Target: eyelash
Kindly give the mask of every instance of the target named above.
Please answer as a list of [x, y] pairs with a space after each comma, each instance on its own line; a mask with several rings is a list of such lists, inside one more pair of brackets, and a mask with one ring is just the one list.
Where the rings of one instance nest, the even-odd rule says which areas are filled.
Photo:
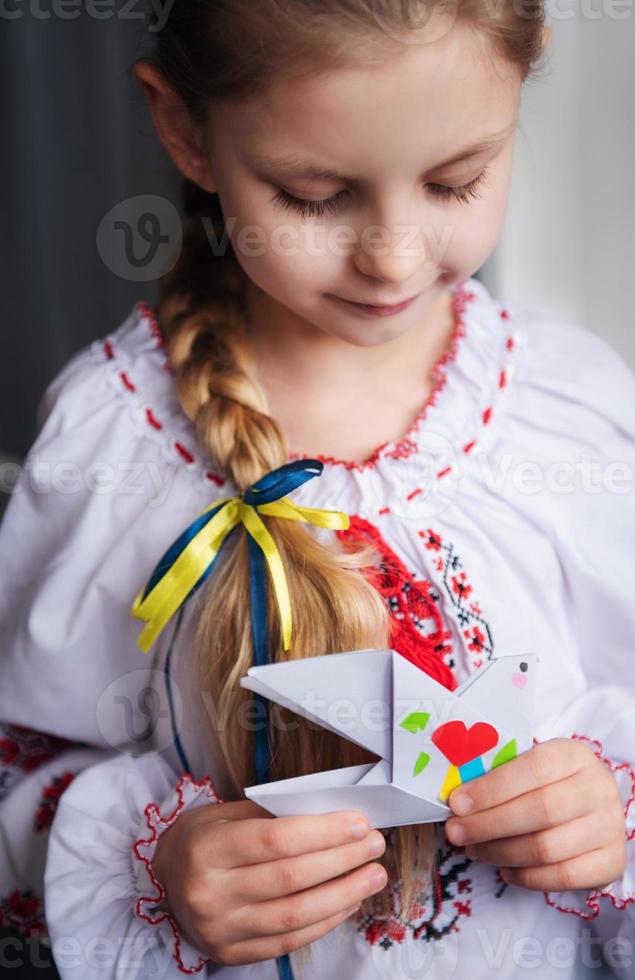
[[[280, 189], [274, 198], [274, 202], [284, 210], [293, 211], [300, 214], [304, 219], [311, 217], [324, 217], [325, 213], [336, 214], [339, 209], [342, 198], [347, 194], [345, 190], [330, 198], [316, 201], [311, 201], [298, 198], [284, 190]], [[477, 191], [485, 181], [488, 170], [485, 170], [473, 180], [464, 185], [457, 187], [449, 187], [444, 185], [434, 184], [428, 185], [433, 195], [445, 201], [452, 197], [461, 203], [470, 203], [470, 199], [482, 197]]]

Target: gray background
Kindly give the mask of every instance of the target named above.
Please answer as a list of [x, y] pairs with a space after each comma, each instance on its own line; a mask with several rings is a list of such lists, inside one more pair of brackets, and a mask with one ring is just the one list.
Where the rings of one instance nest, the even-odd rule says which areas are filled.
[[517, 301], [557, 313], [602, 335], [635, 368], [635, 339], [633, 308], [633, 274], [635, 270], [635, 183], [632, 176], [635, 157], [635, 118], [632, 107], [635, 88], [635, 0], [547, 0], [548, 22], [555, 34], [547, 51], [547, 66], [540, 79], [529, 81], [523, 94], [510, 200], [505, 228], [486, 270], [487, 284], [503, 302]]
[[[16, 0], [7, 0], [6, 8], [21, 10], [24, 16], [8, 21], [0, 17], [0, 82], [4, 96], [0, 173], [2, 228], [0, 251], [2, 282], [0, 301], [4, 354], [0, 362], [0, 451], [22, 457], [35, 436], [35, 405], [46, 384], [77, 349], [120, 324], [138, 298], [154, 299], [153, 283], [134, 282], [113, 273], [100, 258], [95, 235], [102, 219], [114, 205], [138, 195], [159, 194], [178, 200], [178, 175], [158, 142], [136, 82], [129, 70], [141, 48], [144, 21], [116, 17], [98, 22], [84, 13], [73, 21], [56, 16], [52, 0], [38, 0], [38, 9], [50, 13], [48, 20], [29, 13], [28, 2], [19, 7]], [[144, 7], [138, 2], [133, 10], [140, 14]]]

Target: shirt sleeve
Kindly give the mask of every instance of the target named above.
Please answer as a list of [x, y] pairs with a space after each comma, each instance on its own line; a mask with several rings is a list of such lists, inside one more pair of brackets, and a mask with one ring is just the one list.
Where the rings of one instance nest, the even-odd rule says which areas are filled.
[[60, 797], [80, 769], [99, 757], [99, 751], [86, 749], [67, 740], [48, 735], [23, 726], [0, 724], [0, 925], [12, 933], [26, 938], [47, 940], [47, 929], [44, 913], [43, 873], [49, 829]]
[[61, 980], [115, 980], [151, 976], [168, 980], [187, 974], [196, 974], [213, 961], [187, 942], [177, 922], [162, 903], [166, 893], [152, 872], [152, 860], [160, 836], [184, 811], [221, 802], [210, 777], [195, 781], [190, 773], [180, 773], [159, 753], [146, 753], [136, 757], [115, 751], [79, 773], [60, 798], [50, 829], [44, 878], [47, 923]]
[[545, 456], [550, 532], [561, 567], [566, 620], [586, 684], [559, 715], [544, 722], [535, 733], [537, 742], [558, 736], [582, 740], [616, 779], [623, 804], [628, 863], [624, 875], [606, 887], [587, 891], [545, 893], [546, 902], [561, 911], [594, 921], [594, 927], [608, 936], [635, 938], [635, 609], [631, 558], [635, 552], [635, 376], [622, 357], [608, 342], [577, 325], [545, 322], [534, 325], [534, 341], [541, 363], [532, 365], [533, 384], [527, 384], [526, 416], [530, 423], [554, 439]]
[[[196, 973], [200, 958], [179, 939], [174, 924], [150, 911], [158, 893], [146, 864], [164, 819], [199, 800], [216, 802], [210, 781], [195, 784], [177, 763], [163, 677], [164, 636], [147, 656], [135, 645], [142, 625], [130, 615], [131, 604], [161, 555], [200, 506], [200, 495], [162, 432], [146, 421], [145, 394], [130, 402], [129, 388], [145, 368], [146, 352], [135, 348], [124, 330], [112, 336], [128, 343], [125, 368], [109, 359], [112, 343], [97, 341], [76, 354], [45, 391], [38, 406], [38, 435], [25, 460], [0, 524], [0, 923], [21, 934], [64, 939], [54, 950], [55, 959], [71, 953], [58, 967], [62, 977], [135, 977], [121, 968], [130, 937], [147, 937], [148, 948], [165, 950], [165, 977], [181, 962]], [[85, 948], [96, 935], [114, 941], [110, 964], [98, 970], [99, 949], [88, 963]], [[146, 397], [168, 410], [159, 385], [146, 369], [151, 384]], [[135, 329], [134, 316], [125, 329]]]
[[[161, 641], [146, 655], [135, 645], [142, 625], [129, 614], [134, 598], [147, 581], [158, 558], [200, 508], [203, 496], [176, 453], [166, 454], [166, 436], [145, 421], [143, 395], [133, 402], [119, 375], [136, 377], [143, 369], [145, 351], [118, 372], [102, 349], [110, 345], [98, 341], [76, 354], [45, 391], [38, 408], [39, 433], [24, 462], [0, 526], [0, 667], [0, 720], [32, 728], [57, 736], [106, 748], [132, 746], [136, 749], [148, 719], [144, 692], [164, 651]], [[150, 388], [146, 395], [153, 405], [158, 392]]]
[[161, 906], [164, 890], [152, 871], [152, 861], [160, 835], [184, 812], [203, 804], [221, 802], [210, 776], [196, 782], [190, 773], [181, 773], [160, 753], [147, 753], [138, 757], [78, 745], [20, 726], [0, 725], [0, 883], [0, 926], [24, 938], [47, 941], [53, 947], [55, 964], [63, 980], [70, 978], [108, 978], [147, 976], [166, 978], [200, 972], [209, 960], [186, 941], [175, 918]]

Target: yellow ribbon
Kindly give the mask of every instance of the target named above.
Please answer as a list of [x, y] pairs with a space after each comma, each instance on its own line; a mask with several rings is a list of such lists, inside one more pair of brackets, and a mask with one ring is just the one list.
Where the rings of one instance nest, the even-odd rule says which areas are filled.
[[292, 631], [292, 614], [288, 587], [281, 557], [274, 540], [258, 514], [294, 520], [332, 529], [348, 529], [350, 522], [349, 516], [342, 512], [297, 506], [287, 497], [268, 503], [256, 505], [246, 504], [241, 497], [220, 499], [204, 509], [198, 517], [221, 505], [219, 511], [191, 539], [166, 572], [144, 599], [142, 587], [133, 604], [130, 614], [146, 623], [136, 643], [146, 654], [157, 637], [217, 555], [227, 535], [241, 522], [263, 551], [270, 570], [281, 621], [283, 645], [285, 652], [290, 647]]

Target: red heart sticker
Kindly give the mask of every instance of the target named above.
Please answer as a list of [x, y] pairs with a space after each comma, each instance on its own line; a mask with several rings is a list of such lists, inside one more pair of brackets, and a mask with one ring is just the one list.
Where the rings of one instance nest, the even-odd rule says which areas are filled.
[[459, 767], [480, 756], [497, 745], [499, 738], [498, 732], [492, 725], [482, 722], [475, 723], [468, 729], [462, 720], [454, 720], [443, 724], [436, 729], [431, 736], [431, 740], [439, 749], [452, 765]]

